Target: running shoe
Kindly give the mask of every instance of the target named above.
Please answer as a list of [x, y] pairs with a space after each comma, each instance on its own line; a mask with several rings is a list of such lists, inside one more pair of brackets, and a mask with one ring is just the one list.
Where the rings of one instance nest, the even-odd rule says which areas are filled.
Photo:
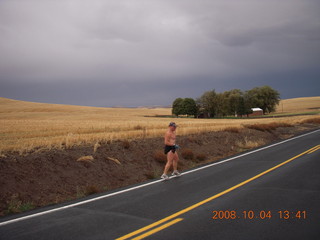
[[180, 176], [182, 174], [177, 171], [174, 171], [172, 174], [172, 176]]
[[168, 180], [169, 179], [168, 175], [164, 174], [162, 174], [161, 179]]

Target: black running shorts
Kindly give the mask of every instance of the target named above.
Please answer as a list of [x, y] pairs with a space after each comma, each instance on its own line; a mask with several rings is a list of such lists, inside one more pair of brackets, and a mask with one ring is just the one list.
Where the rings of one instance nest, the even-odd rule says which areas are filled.
[[172, 151], [174, 154], [176, 150], [175, 146], [173, 146], [165, 145], [164, 152], [166, 154], [171, 151]]

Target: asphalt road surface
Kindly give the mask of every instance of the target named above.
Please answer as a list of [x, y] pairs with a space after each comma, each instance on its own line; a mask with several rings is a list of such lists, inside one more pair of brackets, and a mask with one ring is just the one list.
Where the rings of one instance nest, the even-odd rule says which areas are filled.
[[209, 165], [186, 172], [180, 178], [174, 178], [168, 181], [154, 181], [95, 196], [76, 202], [39, 209], [23, 214], [0, 218], [0, 239], [47, 239], [194, 239], [320, 239], [320, 129], [294, 138], [226, 159], [214, 164]]

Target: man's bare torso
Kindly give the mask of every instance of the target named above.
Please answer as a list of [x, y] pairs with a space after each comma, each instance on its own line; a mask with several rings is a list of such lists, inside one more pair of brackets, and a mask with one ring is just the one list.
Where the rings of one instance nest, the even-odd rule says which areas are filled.
[[175, 131], [171, 131], [170, 129], [166, 132], [165, 137], [165, 145], [171, 146], [175, 145], [176, 138], [176, 134]]

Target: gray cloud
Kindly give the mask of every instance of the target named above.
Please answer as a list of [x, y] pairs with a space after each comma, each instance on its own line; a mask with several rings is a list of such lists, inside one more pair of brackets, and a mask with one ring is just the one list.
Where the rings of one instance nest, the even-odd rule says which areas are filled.
[[[90, 105], [129, 105], [170, 104], [175, 97], [184, 96], [196, 97], [204, 91], [214, 88], [224, 90], [237, 87], [247, 89], [263, 84], [268, 84], [280, 90], [283, 96], [294, 97], [299, 95], [294, 88], [304, 89], [303, 94], [307, 95], [314, 94], [314, 89], [320, 90], [319, 85], [315, 80], [319, 78], [320, 46], [320, 3], [316, 1], [285, 0], [281, 1], [263, 1], [253, 0], [233, 1], [209, 0], [205, 1], [177, 0], [173, 1], [159, 0], [130, 1], [74, 0], [57, 1], [47, 0], [1, 0], [0, 5], [0, 96], [31, 100]], [[292, 78], [295, 83], [285, 87]], [[84, 97], [86, 92], [90, 92], [90, 97]], [[307, 81], [314, 86], [305, 86]], [[42, 91], [36, 92], [37, 86]]]

